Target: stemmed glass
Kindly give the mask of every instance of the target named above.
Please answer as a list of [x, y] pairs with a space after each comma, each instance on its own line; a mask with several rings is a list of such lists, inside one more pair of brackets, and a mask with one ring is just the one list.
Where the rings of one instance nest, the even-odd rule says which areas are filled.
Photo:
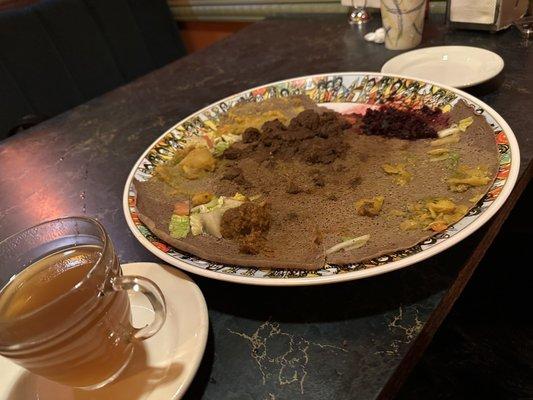
[[363, 6], [355, 5], [355, 0], [352, 0], [352, 8], [349, 15], [349, 24], [363, 24], [367, 22], [372, 18], [367, 8], [367, 0], [364, 0]]

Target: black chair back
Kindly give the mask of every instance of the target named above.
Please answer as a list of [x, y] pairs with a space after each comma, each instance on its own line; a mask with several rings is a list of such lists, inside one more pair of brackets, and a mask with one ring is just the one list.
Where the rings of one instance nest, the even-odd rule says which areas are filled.
[[53, 116], [166, 64], [185, 54], [185, 49], [165, 0], [44, 0], [32, 5], [19, 9], [0, 12], [0, 140], [26, 116], [33, 115], [38, 119]]

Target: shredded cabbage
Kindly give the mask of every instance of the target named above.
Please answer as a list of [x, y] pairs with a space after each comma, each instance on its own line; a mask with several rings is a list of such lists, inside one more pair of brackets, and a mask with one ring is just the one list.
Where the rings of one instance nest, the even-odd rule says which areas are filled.
[[212, 210], [217, 207], [222, 206], [223, 202], [223, 198], [222, 196], [220, 197], [213, 197], [213, 199], [207, 203], [193, 207], [191, 210], [191, 213], [203, 213], [208, 212]]
[[458, 126], [461, 132], [465, 132], [468, 127], [473, 123], [474, 119], [471, 115], [470, 117], [468, 117], [459, 121]]
[[363, 246], [367, 243], [370, 238], [369, 234], [346, 240], [338, 244], [333, 246], [326, 251], [326, 256], [337, 252], [341, 250], [350, 251], [359, 248]]
[[454, 124], [450, 127], [442, 130], [437, 133], [440, 139], [457, 133], [464, 132], [465, 132], [468, 127], [472, 124], [474, 120], [472, 116], [460, 120], [458, 124]]
[[462, 130], [455, 124], [448, 128], [441, 130], [437, 133], [440, 139], [460, 132]]
[[441, 138], [433, 140], [429, 145], [433, 147], [440, 146], [452, 143], [457, 143], [460, 141], [460, 137], [458, 133], [456, 133], [449, 136], [450, 137]]
[[222, 155], [224, 151], [228, 148], [234, 143], [239, 141], [242, 140], [241, 135], [227, 134], [219, 137], [215, 138], [214, 143], [214, 156], [218, 156]]
[[243, 204], [243, 201], [238, 200], [233, 198], [223, 198], [223, 203], [222, 208], [225, 212], [228, 209], [237, 207]]
[[195, 236], [203, 233], [203, 227], [200, 213], [194, 213], [196, 214], [191, 214], [190, 219], [190, 223], [191, 233]]
[[242, 136], [241, 135], [227, 134], [222, 136], [223, 139], [230, 144], [232, 144], [242, 140]]
[[244, 202], [245, 201], [247, 200], [246, 196], [238, 192], [233, 196], [233, 199]]
[[214, 146], [214, 154], [215, 156], [219, 156], [223, 154], [223, 153], [230, 145], [229, 143], [223, 140], [219, 140]]
[[219, 238], [222, 237], [220, 228], [222, 216], [227, 209], [235, 208], [243, 204], [243, 201], [236, 200], [235, 198], [229, 198], [222, 196], [214, 198], [208, 203], [194, 207], [191, 211], [190, 222], [192, 234], [195, 235], [206, 233]]
[[170, 236], [174, 238], [183, 238], [187, 236], [190, 230], [189, 218], [188, 216], [184, 216], [173, 214], [169, 224], [169, 228]]
[[452, 169], [456, 168], [460, 159], [460, 157], [459, 153], [455, 152], [451, 152], [449, 156], [449, 165], [451, 169]]
[[206, 233], [218, 238], [222, 238], [221, 229], [221, 221], [223, 213], [221, 209], [217, 209], [207, 213], [200, 214], [202, 225]]
[[443, 155], [436, 157], [431, 157], [429, 160], [433, 162], [447, 160], [451, 157], [447, 154], [443, 154]]
[[447, 148], [437, 148], [435, 149], [434, 149], [427, 151], [428, 154], [432, 156], [438, 156], [449, 153], [449, 149]]

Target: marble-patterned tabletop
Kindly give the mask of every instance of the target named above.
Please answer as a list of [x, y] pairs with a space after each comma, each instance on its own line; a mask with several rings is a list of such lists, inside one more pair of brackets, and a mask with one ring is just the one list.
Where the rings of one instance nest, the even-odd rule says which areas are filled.
[[[391, 397], [423, 351], [465, 285], [531, 176], [533, 109], [533, 52], [514, 29], [495, 34], [472, 31], [448, 31], [441, 16], [434, 16], [426, 25], [422, 46], [461, 44], [481, 47], [495, 51], [505, 60], [504, 73], [490, 83], [470, 90], [496, 110], [508, 121], [518, 138], [522, 154], [520, 176], [517, 187], [506, 205], [489, 224], [465, 241], [444, 253], [410, 268], [367, 280], [321, 287], [279, 288], [246, 287], [194, 277], [204, 293], [209, 308], [210, 330], [206, 352], [198, 373], [186, 396], [190, 399], [253, 399], [261, 400], [302, 399], [370, 399]], [[0, 143], [0, 238], [45, 220], [68, 215], [84, 214], [94, 216], [105, 224], [123, 262], [155, 260], [132, 236], [123, 217], [121, 199], [124, 182], [134, 162], [148, 145], [165, 130], [190, 113], [220, 98], [262, 83], [313, 73], [341, 71], [378, 71], [383, 63], [398, 53], [362, 39], [364, 33], [379, 26], [378, 18], [362, 28], [347, 25], [346, 18], [325, 16], [268, 20], [255, 24], [228, 38]]]

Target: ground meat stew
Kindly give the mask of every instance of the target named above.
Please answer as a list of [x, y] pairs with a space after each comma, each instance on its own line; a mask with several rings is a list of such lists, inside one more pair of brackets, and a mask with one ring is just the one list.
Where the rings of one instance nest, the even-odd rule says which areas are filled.
[[267, 204], [260, 205], [252, 202], [245, 202], [240, 206], [229, 210], [224, 213], [221, 224], [221, 231], [223, 238], [235, 240], [239, 241], [239, 250], [248, 254], [257, 254], [263, 245], [264, 239], [264, 235], [268, 232], [271, 222], [271, 217]]

